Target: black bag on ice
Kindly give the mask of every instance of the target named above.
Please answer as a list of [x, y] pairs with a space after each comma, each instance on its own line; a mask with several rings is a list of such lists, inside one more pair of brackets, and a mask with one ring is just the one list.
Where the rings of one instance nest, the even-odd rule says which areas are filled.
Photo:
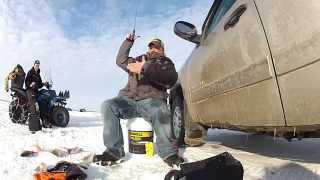
[[178, 180], [184, 178], [184, 180], [243, 180], [243, 176], [244, 172], [241, 162], [236, 159], [230, 154], [227, 152], [218, 155], [210, 158], [195, 162], [189, 163], [181, 164], [181, 171], [176, 170], [172, 170], [165, 176], [165, 180], [173, 180], [171, 179]]
[[[61, 161], [57, 163], [55, 167], [48, 169], [48, 172], [66, 172], [66, 180], [85, 180], [87, 176], [85, 172], [81, 169], [80, 165], [72, 163], [65, 161]], [[83, 166], [82, 168], [84, 168]]]
[[29, 130], [32, 131], [37, 131], [42, 130], [42, 126], [40, 122], [40, 117], [37, 115], [33, 114], [29, 114], [28, 121]]

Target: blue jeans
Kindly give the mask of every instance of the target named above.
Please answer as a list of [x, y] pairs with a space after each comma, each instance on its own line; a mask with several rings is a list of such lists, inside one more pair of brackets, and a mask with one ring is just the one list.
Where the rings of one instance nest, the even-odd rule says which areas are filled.
[[142, 117], [147, 121], [151, 122], [153, 128], [157, 137], [156, 142], [158, 149], [158, 153], [160, 157], [164, 159], [172, 155], [177, 154], [177, 149], [174, 148], [172, 144], [173, 139], [172, 137], [170, 112], [166, 104], [166, 102], [158, 99], [152, 98], [136, 101], [126, 97], [117, 97], [112, 99], [104, 101], [102, 105], [101, 113], [102, 113], [104, 119], [103, 140], [108, 152], [110, 152], [119, 157], [124, 156], [123, 140], [123, 136], [121, 127], [120, 123], [120, 119], [129, 119], [138, 117]]

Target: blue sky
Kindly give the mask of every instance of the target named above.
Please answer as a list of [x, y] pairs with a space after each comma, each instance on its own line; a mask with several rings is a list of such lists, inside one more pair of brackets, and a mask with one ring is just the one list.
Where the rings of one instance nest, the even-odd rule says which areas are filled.
[[[42, 76], [47, 80], [50, 75], [54, 82], [54, 88], [58, 90], [70, 89], [71, 97], [69, 103], [71, 107], [87, 107], [91, 109], [99, 110], [102, 102], [117, 95], [118, 91], [126, 84], [127, 75], [115, 65], [115, 59], [119, 47], [127, 34], [132, 31], [134, 21], [135, 9], [139, 1], [136, 32], [141, 36], [135, 43], [130, 54], [135, 57], [147, 51], [147, 43], [152, 39], [157, 37], [163, 40], [166, 46], [166, 53], [174, 62], [178, 70], [192, 50], [194, 45], [174, 35], [173, 30], [174, 23], [179, 20], [185, 20], [194, 24], [200, 29], [203, 21], [212, 3], [211, 1], [199, 0], [163, 0], [159, 1], [141, 0], [25, 0], [0, 0], [0, 63], [0, 77], [4, 77], [17, 63], [22, 64], [26, 71], [30, 69], [34, 59], [41, 59]], [[3, 83], [0, 83], [0, 98], [9, 98], [8, 94], [3, 91]]]
[[[75, 39], [84, 36], [100, 35], [106, 32], [114, 26], [124, 26], [127, 28], [132, 28], [134, 23], [134, 19], [136, 12], [137, 7], [137, 18], [139, 24], [139, 18], [145, 17], [152, 18], [163, 17], [161, 18], [169, 17], [179, 10], [188, 7], [192, 6], [192, 0], [163, 0], [159, 1], [141, 0], [122, 0], [118, 1], [106, 0], [98, 0], [92, 1], [84, 0], [70, 0], [66, 1], [49, 1], [50, 4], [54, 11], [54, 15], [58, 22], [63, 28], [68, 37]], [[150, 22], [154, 24], [159, 22], [155, 21]]]

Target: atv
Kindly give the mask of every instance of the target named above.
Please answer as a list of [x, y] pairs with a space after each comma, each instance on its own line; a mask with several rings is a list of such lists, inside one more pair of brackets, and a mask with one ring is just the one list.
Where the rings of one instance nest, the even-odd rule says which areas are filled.
[[[53, 125], [60, 127], [66, 127], [69, 122], [69, 113], [66, 108], [66, 100], [71, 97], [69, 91], [61, 92], [57, 95], [55, 90], [51, 90], [49, 84], [46, 89], [41, 89], [37, 94], [36, 100], [37, 102], [36, 106], [37, 112], [40, 116], [42, 122], [49, 122]], [[26, 124], [28, 117], [29, 111], [27, 97], [26, 90], [22, 89], [12, 89], [11, 93], [12, 99], [9, 106], [9, 117], [13, 123]]]

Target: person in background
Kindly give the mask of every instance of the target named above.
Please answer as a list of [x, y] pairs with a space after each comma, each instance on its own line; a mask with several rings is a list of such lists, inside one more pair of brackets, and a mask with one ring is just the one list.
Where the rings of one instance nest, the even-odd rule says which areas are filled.
[[[5, 85], [4, 85], [6, 93], [7, 92], [9, 92], [9, 89], [14, 92], [16, 92], [18, 97], [22, 104], [26, 102], [27, 100], [23, 94], [25, 93], [23, 87], [25, 79], [25, 75], [26, 75], [21, 65], [19, 64], [17, 64], [13, 71], [9, 73], [7, 77], [5, 79]], [[9, 80], [10, 82], [10, 89], [9, 86]]]
[[38, 92], [38, 90], [42, 88], [44, 85], [48, 86], [48, 82], [43, 83], [40, 74], [40, 61], [36, 59], [33, 66], [29, 72], [28, 72], [26, 77], [25, 82], [27, 93], [29, 109], [30, 113], [28, 117], [28, 121], [29, 129], [31, 132], [40, 131], [43, 125], [45, 127], [51, 127], [51, 124], [48, 122], [42, 122], [42, 126], [41, 125], [40, 121], [40, 117], [36, 110], [36, 99]]

